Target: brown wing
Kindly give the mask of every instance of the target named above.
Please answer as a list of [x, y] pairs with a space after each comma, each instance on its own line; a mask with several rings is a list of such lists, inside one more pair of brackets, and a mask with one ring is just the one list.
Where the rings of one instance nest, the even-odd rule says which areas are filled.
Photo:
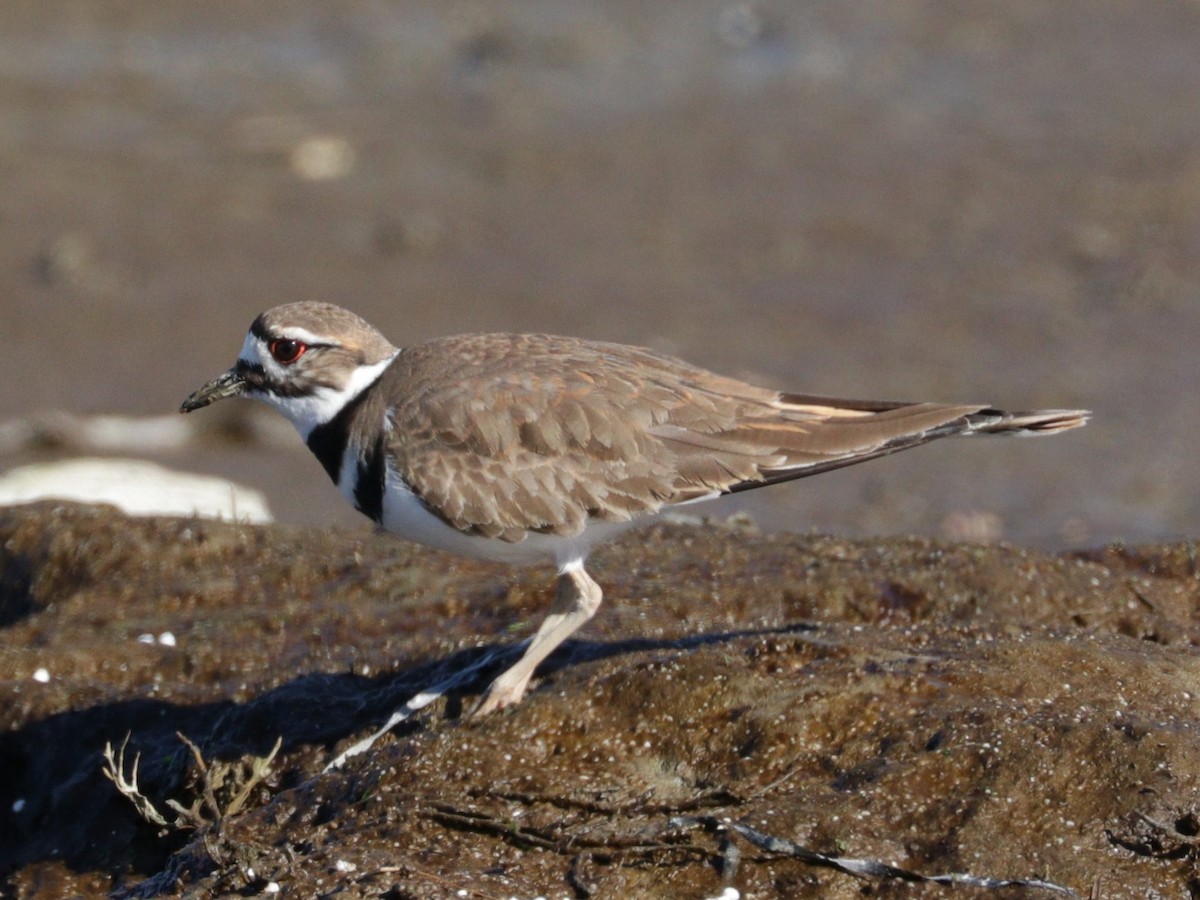
[[841, 401], [780, 393], [726, 378], [645, 349], [541, 335], [477, 335], [449, 338], [405, 350], [387, 375], [393, 380], [387, 396], [402, 396], [394, 408], [392, 446], [400, 471], [416, 493], [446, 521], [459, 529], [516, 542], [529, 531], [576, 534], [593, 518], [621, 521], [672, 504], [803, 476], [879, 456], [938, 437], [997, 425], [1001, 412], [978, 406]]
[[403, 382], [404, 397], [395, 405], [392, 448], [402, 475], [430, 507], [456, 528], [517, 541], [529, 530], [568, 534], [579, 533], [591, 517], [620, 521], [655, 510], [676, 498], [680, 473], [677, 452], [651, 430], [683, 412], [694, 421], [706, 417], [712, 428], [735, 427], [737, 401], [691, 390], [680, 377], [670, 377], [670, 362], [635, 349], [536, 335], [480, 335], [444, 339], [403, 351], [388, 375]]

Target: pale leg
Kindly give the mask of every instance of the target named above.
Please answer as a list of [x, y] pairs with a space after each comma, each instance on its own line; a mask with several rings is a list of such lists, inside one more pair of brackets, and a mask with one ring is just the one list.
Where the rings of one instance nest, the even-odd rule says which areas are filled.
[[602, 589], [580, 566], [561, 572], [558, 579], [554, 604], [520, 659], [494, 681], [470, 715], [480, 716], [520, 701], [537, 666], [565, 640], [594, 615], [602, 601]]

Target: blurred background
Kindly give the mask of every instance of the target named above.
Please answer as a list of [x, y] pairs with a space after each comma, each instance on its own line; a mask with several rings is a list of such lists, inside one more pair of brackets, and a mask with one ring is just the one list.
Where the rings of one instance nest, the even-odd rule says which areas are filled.
[[250, 320], [262, 309], [290, 300], [329, 300], [356, 310], [400, 345], [463, 330], [540, 330], [651, 345], [720, 371], [795, 391], [868, 398], [988, 402], [1012, 408], [1082, 406], [1096, 411], [1091, 427], [1052, 439], [952, 441], [709, 507], [719, 516], [746, 508], [763, 528], [1011, 540], [1048, 548], [1196, 535], [1200, 498], [1197, 346], [1200, 341], [1200, 5], [1193, 0], [1005, 0], [813, 0], [809, 2], [452, 2], [35, 2], [0, 4], [0, 472], [25, 463], [94, 454], [151, 459], [175, 469], [222, 475], [263, 490], [280, 521], [359, 522], [287, 425], [254, 404], [229, 402], [185, 418], [174, 412], [185, 395], [233, 363]]

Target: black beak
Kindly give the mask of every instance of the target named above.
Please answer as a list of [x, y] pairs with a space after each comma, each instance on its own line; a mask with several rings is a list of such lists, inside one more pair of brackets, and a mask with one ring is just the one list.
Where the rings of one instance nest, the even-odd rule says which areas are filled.
[[209, 405], [225, 397], [242, 395], [246, 390], [248, 386], [235, 367], [219, 376], [191, 394], [184, 400], [180, 408], [181, 413], [191, 412]]

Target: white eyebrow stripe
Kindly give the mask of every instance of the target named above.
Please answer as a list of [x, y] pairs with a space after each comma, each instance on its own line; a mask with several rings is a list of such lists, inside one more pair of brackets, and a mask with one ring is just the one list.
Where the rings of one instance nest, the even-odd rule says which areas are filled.
[[323, 336], [317, 335], [301, 327], [295, 326], [289, 326], [278, 331], [279, 335], [284, 338], [297, 340], [307, 344], [327, 344], [336, 343], [327, 336]]

